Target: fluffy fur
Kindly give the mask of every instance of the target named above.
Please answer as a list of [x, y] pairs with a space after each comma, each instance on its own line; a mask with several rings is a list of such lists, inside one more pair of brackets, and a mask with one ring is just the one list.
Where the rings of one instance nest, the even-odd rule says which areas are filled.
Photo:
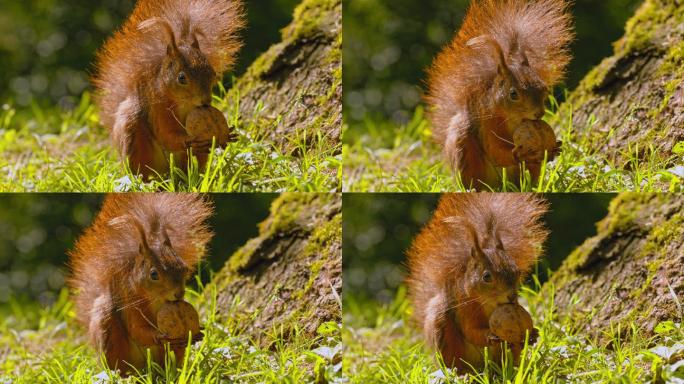
[[[78, 321], [87, 329], [94, 323], [104, 323], [122, 310], [124, 305], [144, 304], [150, 298], [138, 297], [141, 288], [136, 285], [136, 261], [139, 257], [140, 237], [135, 222], [140, 223], [146, 235], [147, 243], [156, 250], [163, 242], [159, 234], [163, 228], [167, 235], [174, 252], [160, 252], [160, 263], [172, 271], [180, 271], [185, 279], [192, 274], [205, 254], [207, 245], [213, 235], [206, 223], [213, 211], [212, 205], [199, 194], [137, 194], [113, 194], [107, 196], [99, 213], [91, 225], [78, 240], [73, 250], [69, 253], [71, 274], [68, 283], [74, 294]], [[103, 337], [90, 329], [91, 343], [100, 348], [105, 340], [97, 339]], [[140, 302], [120, 302], [140, 299]]]
[[102, 123], [111, 130], [120, 104], [135, 93], [139, 110], [145, 103], [153, 103], [155, 97], [161, 96], [155, 94], [158, 69], [166, 53], [167, 41], [163, 30], [152, 31], [139, 29], [139, 25], [144, 21], [157, 17], [167, 21], [170, 25], [178, 42], [187, 41], [195, 35], [203, 52], [216, 73], [220, 75], [232, 67], [237, 53], [242, 45], [237, 34], [245, 25], [241, 0], [139, 0], [130, 16], [119, 30], [109, 39], [98, 53], [96, 61], [96, 73], [92, 80], [97, 92], [96, 100], [101, 110]]
[[477, 366], [480, 354], [468, 354], [474, 349], [467, 345], [479, 346], [487, 341], [474, 342], [475, 337], [471, 325], [476, 325], [475, 329], [488, 330], [488, 312], [487, 308], [499, 293], [510, 294], [506, 290], [517, 285], [502, 285], [501, 293], [495, 290], [483, 296], [473, 295], [471, 291], [475, 283], [467, 270], [475, 263], [481, 263], [473, 255], [473, 249], [490, 249], [498, 245], [504, 252], [485, 252], [496, 284], [509, 280], [514, 282], [528, 274], [541, 253], [547, 233], [540, 220], [547, 210], [547, 204], [534, 194], [448, 194], [443, 196], [433, 217], [416, 238], [408, 252], [409, 277], [408, 281], [409, 293], [414, 309], [414, 317], [425, 337], [429, 346], [441, 350], [446, 364], [460, 364], [459, 358]]
[[[572, 21], [568, 0], [473, 0], [461, 28], [449, 45], [437, 56], [428, 71], [428, 89], [426, 100], [431, 107], [430, 116], [436, 141], [442, 145], [447, 159], [454, 168], [463, 171], [466, 183], [472, 178], [490, 182], [491, 178], [484, 176], [491, 164], [481, 164], [489, 161], [498, 167], [506, 167], [515, 163], [509, 158], [491, 160], [492, 154], [481, 154], [488, 149], [482, 148], [483, 130], [499, 129], [514, 117], [522, 117], [532, 109], [539, 108], [543, 111], [544, 93], [562, 79], [570, 59], [569, 44], [573, 40]], [[518, 110], [507, 110], [502, 106], [501, 83], [501, 77], [512, 76], [520, 87], [522, 102]], [[503, 129], [497, 135], [510, 142], [510, 133]], [[501, 57], [492, 46], [497, 44], [501, 50]], [[502, 58], [506, 68], [501, 68]]]

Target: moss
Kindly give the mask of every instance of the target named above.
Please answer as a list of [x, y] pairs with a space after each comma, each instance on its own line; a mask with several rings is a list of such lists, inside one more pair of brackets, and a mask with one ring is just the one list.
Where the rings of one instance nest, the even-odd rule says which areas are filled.
[[658, 71], [661, 75], [662, 74], [666, 75], [672, 73], [677, 73], [681, 74], [684, 70], [684, 42], [680, 42], [669, 49], [665, 58]]
[[235, 252], [229, 259], [227, 263], [229, 270], [233, 272], [237, 272], [245, 268], [251, 263], [253, 259], [254, 253], [258, 247], [261, 242], [261, 240], [257, 238], [251, 239], [244, 245]]
[[650, 199], [652, 195], [648, 194], [628, 193], [624, 193], [619, 195], [611, 201], [609, 208], [609, 214], [601, 221], [597, 224], [598, 234], [610, 234], [628, 229], [633, 223], [636, 217], [636, 213], [635, 206], [643, 203]]
[[680, 42], [669, 49], [664, 59], [657, 72], [661, 76], [669, 78], [664, 87], [665, 93], [659, 107], [651, 113], [650, 112], [649, 117], [654, 118], [660, 115], [669, 105], [672, 98], [675, 94], [678, 88], [684, 81], [684, 42]]
[[313, 36], [319, 31], [325, 15], [330, 15], [327, 11], [340, 4], [340, 0], [308, 0], [303, 2], [295, 9], [293, 22], [282, 30], [282, 42], [273, 46], [266, 52], [258, 57], [250, 66], [245, 75], [241, 77], [230, 91], [231, 96], [235, 97], [239, 96], [239, 93], [246, 94], [256, 85], [263, 75], [271, 72], [274, 64], [284, 49], [294, 41]]
[[299, 222], [303, 209], [315, 209], [311, 204], [314, 199], [320, 199], [323, 195], [317, 194], [285, 193], [274, 201], [270, 209], [271, 214], [268, 219], [259, 224], [260, 236], [267, 237], [277, 233], [286, 233], [291, 231], [297, 227], [305, 226], [308, 224]]
[[325, 260], [318, 260], [310, 265], [309, 278], [305, 286], [295, 292], [294, 296], [296, 300], [301, 300], [304, 296], [307, 293], [311, 290], [315, 281], [318, 276], [318, 274], [322, 268], [325, 264]]
[[[610, 67], [605, 60], [604, 62], [592, 69], [583, 79], [577, 89], [588, 91], [596, 90], [604, 81], [606, 76], [609, 72]], [[583, 104], [582, 100], [574, 100], [574, 102], [579, 104]], [[579, 93], [575, 92], [572, 94], [575, 95]]]
[[[671, 28], [684, 23], [684, 6], [668, 0], [646, 0], [631, 19], [627, 22], [624, 36], [615, 43], [614, 55], [604, 61], [587, 74], [578, 87], [570, 96], [559, 112], [564, 116], [572, 116], [574, 111], [573, 106], [581, 109], [588, 104], [592, 105], [594, 110], [605, 109], [595, 104], [596, 100], [601, 100], [600, 96], [594, 93], [605, 84], [607, 78], [626, 57], [650, 50], [659, 51], [670, 44], [671, 36], [663, 25], [667, 25]], [[669, 48], [668, 52], [656, 53], [665, 57], [660, 67], [653, 75], [653, 80], [664, 83], [664, 95], [657, 105], [648, 102], [644, 105], [629, 101], [629, 109], [641, 117], [646, 110], [646, 116], [653, 120], [655, 125], [662, 123], [667, 128], [669, 121], [655, 119], [666, 111], [679, 85], [684, 79], [684, 47], [683, 42]], [[645, 138], [640, 135], [639, 141], [644, 144], [644, 149], [651, 138]], [[605, 143], [602, 137], [593, 147], [600, 147]], [[654, 76], [665, 77], [665, 79], [659, 79]]]
[[[655, 226], [650, 230], [647, 238], [639, 253], [639, 258], [647, 259], [645, 266], [647, 271], [646, 279], [640, 286], [629, 293], [629, 297], [636, 300], [640, 297], [648, 290], [652, 288], [654, 279], [658, 276], [658, 272], [670, 255], [667, 246], [674, 243], [679, 240], [684, 232], [684, 216], [680, 213], [675, 213], [670, 219]], [[625, 321], [632, 321], [638, 318], [646, 318], [653, 309], [653, 305], [647, 305], [634, 306], [625, 317]], [[658, 198], [667, 198], [667, 194]]]
[[269, 217], [259, 224], [259, 237], [250, 240], [230, 257], [228, 261], [228, 266], [231, 271], [237, 272], [249, 266], [254, 260], [254, 253], [265, 238], [271, 237], [277, 234], [285, 234], [297, 229], [303, 229], [308, 230], [308, 223], [300, 218], [307, 213], [302, 210], [316, 209], [319, 205], [312, 202], [317, 199], [323, 203], [327, 202], [331, 198], [324, 194], [311, 193], [307, 194], [297, 193], [284, 193], [272, 203]]
[[639, 9], [633, 18], [628, 21], [626, 25], [626, 32], [624, 37], [616, 43], [616, 53], [620, 55], [627, 55], [635, 51], [641, 51], [655, 46], [653, 41], [656, 28], [672, 17], [674, 20], [674, 25], [681, 24], [684, 20], [684, 7], [678, 5], [671, 1], [655, 0], [647, 0]]
[[325, 21], [323, 17], [333, 14], [329, 11], [342, 4], [340, 0], [306, 0], [296, 7], [294, 14], [294, 22], [282, 31], [283, 40], [296, 40], [309, 37], [321, 32], [321, 27]]
[[564, 266], [554, 275], [554, 280], [558, 286], [571, 279], [575, 271], [582, 268], [587, 262], [597, 244], [604, 239], [616, 233], [625, 231], [636, 225], [635, 221], [637, 212], [637, 207], [655, 198], [660, 198], [655, 194], [629, 193], [622, 193], [612, 200], [609, 207], [609, 213], [604, 219], [597, 223], [597, 235], [588, 239], [571, 253], [564, 262]]
[[325, 252], [329, 246], [331, 244], [336, 241], [340, 242], [342, 237], [342, 216], [341, 213], [336, 215], [330, 220], [323, 225], [315, 229], [308, 241], [303, 253], [303, 257], [307, 257], [314, 253]]
[[645, 245], [642, 250], [642, 254], [647, 255], [666, 256], [666, 246], [677, 241], [681, 237], [684, 232], [684, 215], [681, 213], [676, 213], [667, 221], [658, 225], [651, 229]]

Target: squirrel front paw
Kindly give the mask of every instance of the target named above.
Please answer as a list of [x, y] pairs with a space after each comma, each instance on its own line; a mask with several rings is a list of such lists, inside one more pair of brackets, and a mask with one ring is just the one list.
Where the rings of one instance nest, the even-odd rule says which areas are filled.
[[561, 141], [556, 141], [556, 144], [553, 150], [549, 156], [549, 160], [553, 160], [554, 159], [558, 156], [560, 155], [561, 149], [563, 142]]
[[239, 135], [232, 129], [231, 129], [226, 138], [226, 143], [237, 142], [239, 137]]
[[168, 338], [168, 336], [167, 335], [160, 332], [156, 332], [153, 336], [153, 343], [156, 345], [163, 345]]
[[211, 139], [209, 140], [201, 140], [192, 138], [185, 142], [186, 149], [192, 149], [194, 154], [208, 153], [211, 149], [213, 143]]
[[538, 339], [539, 333], [538, 329], [535, 327], [533, 327], [533, 328], [529, 330], [529, 333], [528, 344], [531, 345], [535, 343], [536, 343], [537, 339]]
[[503, 342], [503, 340], [494, 334], [490, 332], [487, 336], [487, 344], [491, 346], [493, 345], [497, 345]]
[[[187, 345], [188, 341], [187, 337], [177, 338], [171, 338], [166, 335], [160, 333], [155, 336], [155, 344], [160, 345], [164, 345], [168, 343], [171, 347], [183, 347]], [[193, 334], [191, 344], [193, 344], [203, 340], [204, 336], [203, 332], [200, 330], [197, 334]]]
[[524, 144], [520, 144], [515, 146], [512, 152], [514, 157], [516, 161], [521, 162], [525, 162], [528, 164], [536, 163], [540, 163], [544, 158], [544, 150], [539, 148], [531, 147]]

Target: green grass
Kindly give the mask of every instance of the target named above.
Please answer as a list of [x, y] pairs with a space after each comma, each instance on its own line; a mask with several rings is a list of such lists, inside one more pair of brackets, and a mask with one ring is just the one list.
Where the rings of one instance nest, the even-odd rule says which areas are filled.
[[[661, 323], [656, 329], [657, 335], [652, 338], [644, 338], [634, 326], [629, 333], [608, 327], [605, 332], [606, 342], [596, 342], [588, 338], [568, 317], [560, 317], [554, 312], [553, 295], [540, 295], [529, 289], [524, 289], [522, 295], [540, 332], [537, 344], [525, 347], [519, 368], [508, 361], [489, 363], [482, 373], [461, 375], [438, 364], [438, 358], [426, 349], [418, 331], [412, 324], [410, 317], [411, 310], [405, 294], [402, 288], [392, 305], [381, 306], [372, 302], [345, 297], [343, 339], [346, 348], [343, 362], [345, 374], [354, 383], [462, 383], [488, 384], [497, 383], [681, 383], [684, 378], [684, 326], [670, 322]], [[631, 334], [628, 338], [622, 339], [619, 334]]]
[[251, 121], [260, 121], [259, 126], [244, 121], [238, 113], [238, 105], [226, 105], [225, 90], [221, 89], [221, 96], [215, 96], [213, 104], [227, 115], [229, 125], [236, 128], [239, 137], [237, 142], [228, 144], [227, 148], [214, 150], [206, 170], [200, 173], [196, 165], [190, 164], [187, 169], [175, 169], [148, 182], [134, 174], [120, 161], [117, 152], [110, 146], [107, 132], [99, 123], [97, 112], [88, 94], [84, 94], [79, 106], [68, 112], [41, 109], [35, 105], [29, 110], [18, 111], [5, 104], [0, 111], [0, 192], [17, 191], [63, 191], [86, 192], [139, 191], [247, 192], [308, 191], [326, 192], [338, 191], [341, 180], [341, 160], [339, 139], [325, 137], [319, 132], [307, 132], [308, 127], [302, 127], [285, 138], [289, 144], [287, 151], [270, 141], [267, 136], [279, 123], [281, 117], [264, 116], [262, 105], [256, 106]]
[[[41, 308], [36, 304], [13, 304], [0, 310], [0, 383], [86, 383], [97, 382], [96, 377], [109, 379], [115, 383], [279, 383], [300, 383], [333, 381], [341, 375], [341, 352], [340, 323], [325, 323], [319, 327], [318, 335], [312, 338], [296, 332], [285, 342], [280, 338], [278, 329], [264, 330], [266, 339], [273, 346], [265, 350], [241, 332], [245, 325], [244, 318], [240, 319], [229, 316], [226, 321], [219, 322], [216, 317], [216, 300], [207, 302], [204, 307], [197, 307], [201, 314], [200, 319], [205, 335], [202, 341], [192, 346], [184, 361], [171, 363], [163, 369], [155, 365], [139, 375], [123, 379], [115, 372], [103, 369], [98, 355], [87, 343], [84, 330], [76, 324], [72, 305], [64, 289], [57, 303], [47, 308]], [[199, 294], [192, 292], [186, 299], [195, 304]], [[237, 298], [232, 304], [233, 308], [242, 305]]]
[[[345, 127], [343, 151], [344, 163], [343, 192], [456, 192], [468, 190], [458, 176], [454, 176], [443, 162], [439, 147], [432, 140], [430, 126], [424, 115], [423, 109], [419, 107], [408, 124], [401, 126], [388, 122], [366, 122], [363, 126]], [[563, 128], [558, 137], [563, 143], [560, 155], [551, 162], [546, 162], [543, 167], [543, 173], [537, 182], [533, 183], [528, 171], [516, 183], [506, 182], [498, 191], [551, 192], [677, 191], [684, 191], [684, 142], [673, 157], [663, 158], [654, 147], [645, 148], [632, 147], [621, 157], [628, 160], [617, 163], [607, 154], [592, 149], [590, 136], [572, 126], [571, 118], [561, 124]], [[554, 101], [552, 111], [547, 111], [547, 118], [557, 118], [554, 114], [557, 107]]]

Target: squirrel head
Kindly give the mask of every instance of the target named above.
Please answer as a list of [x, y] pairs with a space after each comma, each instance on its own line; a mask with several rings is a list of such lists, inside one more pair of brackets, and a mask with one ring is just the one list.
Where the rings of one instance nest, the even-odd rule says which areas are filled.
[[133, 262], [133, 267], [130, 277], [131, 286], [135, 288], [138, 294], [153, 302], [156, 301], [161, 302], [182, 300], [185, 292], [185, 282], [189, 276], [191, 269], [182, 258], [178, 256], [170, 240], [166, 228], [157, 221], [153, 221], [149, 233], [137, 218], [131, 215], [126, 215], [114, 219], [109, 222], [110, 226], [117, 228], [124, 226], [133, 226], [138, 234], [138, 247]]
[[497, 67], [496, 74], [493, 80], [493, 100], [488, 100], [493, 104], [494, 108], [505, 115], [507, 119], [532, 120], [540, 120], [545, 114], [545, 101], [548, 96], [548, 88], [531, 67], [528, 59], [521, 46], [511, 46], [510, 53], [506, 55], [498, 42], [488, 34], [468, 40], [467, 45], [473, 49], [489, 49], [493, 51]]
[[472, 241], [469, 256], [462, 267], [464, 272], [462, 284], [455, 286], [456, 292], [454, 296], [464, 301], [473, 300], [481, 304], [485, 311], [489, 313], [502, 304], [517, 302], [517, 294], [522, 276], [522, 272], [508, 253], [501, 238], [496, 229], [493, 221], [489, 221], [487, 230], [481, 239], [476, 230], [471, 223], [461, 218], [452, 217], [444, 220], [449, 224], [458, 226], [460, 230], [465, 230]]
[[139, 24], [137, 28], [143, 31], [158, 28], [165, 33], [166, 52], [161, 63], [159, 77], [161, 89], [165, 92], [165, 96], [172, 100], [181, 111], [186, 112], [196, 107], [211, 105], [212, 89], [217, 79], [217, 74], [201, 50], [197, 36], [203, 34], [198, 30], [186, 31], [178, 43], [172, 28], [168, 22], [160, 18], [151, 18]]

